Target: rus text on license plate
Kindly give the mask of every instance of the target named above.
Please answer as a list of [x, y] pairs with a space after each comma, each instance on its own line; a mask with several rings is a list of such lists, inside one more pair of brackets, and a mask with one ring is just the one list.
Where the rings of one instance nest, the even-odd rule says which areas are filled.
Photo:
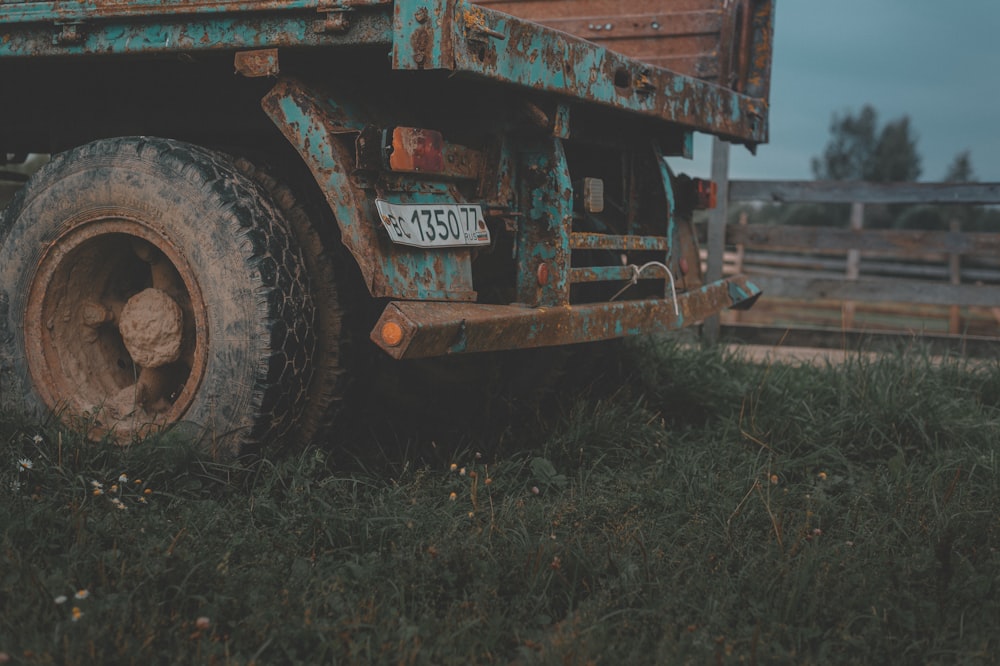
[[490, 234], [484, 219], [481, 206], [473, 204], [404, 204], [392, 203], [382, 200], [376, 200], [376, 207], [382, 223], [392, 241], [399, 244], [421, 247], [448, 247], [490, 245]]

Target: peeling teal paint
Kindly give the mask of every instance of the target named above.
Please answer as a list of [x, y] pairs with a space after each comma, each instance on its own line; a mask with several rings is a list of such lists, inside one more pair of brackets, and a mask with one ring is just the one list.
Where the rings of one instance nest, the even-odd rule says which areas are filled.
[[[569, 240], [573, 208], [573, 188], [561, 140], [553, 137], [522, 145], [519, 168], [523, 199], [525, 203], [526, 222], [519, 226], [517, 238], [517, 286], [518, 300], [525, 304], [550, 306], [568, 303], [569, 284], [568, 275], [570, 253]], [[539, 271], [545, 271], [545, 280], [541, 279]]]
[[[436, 248], [430, 251], [393, 244], [380, 233], [380, 225], [374, 206], [374, 192], [367, 192], [358, 187], [352, 178], [355, 157], [333, 138], [338, 135], [357, 133], [364, 125], [360, 110], [328, 99], [295, 83], [282, 82], [264, 99], [265, 110], [295, 147], [299, 149], [322, 189], [341, 229], [343, 241], [357, 261], [373, 296], [412, 299], [473, 300], [476, 295], [472, 288], [471, 255], [469, 248]], [[461, 199], [443, 184], [425, 185], [423, 194], [395, 194], [398, 202], [429, 203], [437, 201], [453, 203]]]
[[689, 159], [693, 158], [694, 152], [694, 132], [686, 132], [684, 135], [682, 157]]
[[0, 2], [0, 24], [42, 22], [57, 19], [61, 21], [78, 21], [91, 20], [112, 14], [135, 19], [143, 18], [149, 19], [175, 16], [179, 14], [190, 15], [208, 15], [253, 12], [264, 10], [310, 10], [314, 12], [321, 7], [330, 9], [343, 8], [375, 7], [386, 4], [383, 0], [351, 0], [347, 2], [324, 2], [320, 0], [283, 0], [279, 3], [254, 1], [196, 2], [164, 2], [160, 0], [131, 0], [127, 3], [96, 0], [72, 1], [58, 0], [46, 2]]
[[321, 19], [316, 0], [271, 4], [261, 7], [261, 3], [165, 3], [146, 1], [114, 4], [111, 12], [105, 2], [50, 2], [0, 3], [0, 57], [100, 55], [238, 50], [281, 47], [323, 47], [384, 43], [387, 47], [393, 39], [389, 16], [381, 12], [349, 10], [353, 24], [351, 30], [339, 33], [316, 30]]
[[[664, 119], [696, 129], [757, 142], [766, 140], [766, 122], [750, 123], [750, 118], [755, 99], [698, 79], [655, 68], [586, 41], [461, 0], [396, 0], [392, 61], [396, 69], [442, 69], [460, 71], [527, 87], [584, 99], [623, 110]], [[641, 90], [635, 87], [637, 80], [649, 83]], [[715, 125], [715, 115], [724, 120], [720, 126]], [[427, 16], [420, 22], [416, 16]]]
[[676, 200], [673, 185], [673, 176], [659, 147], [654, 146], [656, 160], [665, 194], [667, 207], [666, 236], [670, 248], [666, 254], [665, 261], [672, 271], [676, 271], [673, 261], [673, 253], [676, 241], [677, 222], [676, 217]]
[[[92, 0], [85, 2], [0, 2], [0, 57], [101, 55], [245, 50], [282, 47], [308, 49], [367, 45], [391, 48], [393, 68], [408, 70], [437, 69], [454, 70], [611, 107], [756, 144], [767, 140], [766, 106], [761, 100], [694, 78], [656, 68], [585, 41], [461, 0], [342, 0], [300, 0], [248, 2], [185, 2]], [[345, 17], [344, 29], [329, 29], [325, 23], [333, 15]]]
[[744, 281], [742, 286], [735, 282], [729, 283], [728, 289], [729, 297], [731, 301], [731, 305], [737, 305], [742, 302], [754, 297], [762, 293], [762, 291], [757, 285], [750, 281]]

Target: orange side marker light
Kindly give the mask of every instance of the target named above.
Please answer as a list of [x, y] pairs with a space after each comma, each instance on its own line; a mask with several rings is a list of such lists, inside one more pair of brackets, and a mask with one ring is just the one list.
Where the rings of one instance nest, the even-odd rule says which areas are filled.
[[383, 324], [380, 331], [380, 335], [384, 344], [389, 347], [396, 347], [400, 345], [403, 339], [403, 329], [399, 324], [393, 321], [390, 321]]

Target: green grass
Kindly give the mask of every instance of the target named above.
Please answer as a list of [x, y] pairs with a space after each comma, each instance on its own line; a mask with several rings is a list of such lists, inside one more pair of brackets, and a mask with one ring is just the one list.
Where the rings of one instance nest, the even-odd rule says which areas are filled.
[[[618, 360], [570, 370], [554, 396], [540, 404], [512, 401], [490, 422], [422, 441], [405, 422], [384, 430], [377, 411], [345, 420], [338, 448], [305, 448], [231, 464], [215, 463], [168, 435], [125, 449], [87, 442], [74, 433], [5, 413], [0, 426], [0, 649], [16, 664], [599, 663], [995, 663], [1000, 656], [1000, 459], [1000, 366], [937, 362], [916, 354], [854, 359], [839, 367], [756, 366], [718, 352], [650, 341], [627, 346]], [[32, 469], [19, 472], [20, 459], [31, 459]]]

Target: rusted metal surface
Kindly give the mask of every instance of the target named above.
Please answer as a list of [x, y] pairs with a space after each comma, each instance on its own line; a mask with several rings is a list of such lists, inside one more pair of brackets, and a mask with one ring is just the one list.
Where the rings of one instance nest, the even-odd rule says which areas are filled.
[[249, 78], [276, 76], [280, 73], [277, 49], [262, 49], [258, 50], [237, 52], [234, 57], [235, 70], [240, 74]]
[[[177, 2], [93, 0], [89, 2], [0, 3], [0, 56], [71, 56], [265, 49], [285, 47], [308, 48], [368, 45], [392, 46], [392, 65], [398, 69], [449, 69], [549, 92], [717, 134], [752, 145], [767, 140], [766, 99], [746, 95], [626, 57], [589, 42], [461, 0], [332, 1], [302, 0], [247, 2]], [[755, 37], [769, 34], [770, 1], [755, 0], [752, 57], [747, 59], [748, 90], [766, 91], [770, 46]], [[553, 119], [557, 137], [569, 136], [569, 106]]]
[[667, 278], [667, 273], [665, 269], [656, 265], [650, 266], [643, 271], [641, 275], [636, 275], [636, 269], [631, 265], [616, 265], [612, 266], [600, 266], [576, 268], [570, 268], [570, 281], [574, 283], [610, 281], [628, 282], [634, 277], [638, 279], [651, 279], [662, 280]]
[[675, 277], [678, 289], [687, 290], [700, 288], [704, 282], [699, 248], [695, 231], [693, 226], [689, 221], [679, 225], [674, 239], [674, 254], [676, 258], [676, 270]]
[[581, 37], [642, 61], [680, 73], [712, 81], [760, 97], [767, 97], [766, 84], [770, 71], [773, 0], [641, 0], [625, 3], [613, 0], [478, 0], [478, 4], [534, 21]]
[[[394, 244], [382, 233], [374, 207], [374, 191], [366, 191], [355, 176], [356, 151], [355, 144], [365, 125], [366, 114], [360, 106], [349, 104], [342, 91], [338, 103], [333, 102], [331, 95], [308, 88], [300, 82], [286, 79], [279, 81], [262, 102], [264, 109], [306, 162], [323, 191], [340, 227], [343, 242], [357, 261], [372, 297], [471, 301], [477, 297], [472, 284], [470, 248], [439, 248], [429, 251]], [[443, 183], [428, 183], [418, 192], [390, 192], [385, 195], [403, 203], [453, 202], [462, 200], [456, 190]]]
[[[718, 33], [722, 26], [722, 11], [688, 11], [670, 14], [662, 13], [628, 14], [617, 13], [597, 15], [588, 15], [587, 9], [577, 4], [576, 11], [582, 15], [565, 18], [554, 18], [542, 20], [542, 24], [597, 42], [609, 42], [640, 38], [694, 36]], [[651, 62], [653, 57], [640, 51], [626, 54]], [[610, 43], [609, 48], [624, 52]]]
[[[395, 359], [419, 358], [462, 353], [548, 346], [670, 331], [692, 324], [724, 308], [753, 299], [760, 291], [752, 282], [738, 277], [720, 281], [678, 296], [676, 315], [673, 303], [668, 298], [547, 308], [529, 308], [514, 306], [417, 302], [394, 302], [389, 304], [371, 334], [371, 339]], [[394, 347], [384, 343], [380, 332], [385, 324], [399, 325], [403, 337]]]
[[144, 18], [158, 18], [167, 16], [300, 10], [305, 9], [320, 12], [328, 10], [353, 9], [391, 5], [393, 0], [175, 0], [168, 2], [157, 0], [87, 0], [87, 2], [57, 0], [46, 2], [0, 1], [0, 23], [39, 22], [57, 18], [64, 21], [126, 17], [133, 19]]
[[393, 66], [398, 69], [442, 69], [464, 72], [550, 92], [572, 95], [595, 103], [672, 122], [754, 145], [767, 140], [767, 100], [750, 97], [720, 86], [643, 63], [586, 41], [572, 39], [534, 23], [457, 0], [450, 0], [444, 5], [437, 0], [397, 0], [394, 18]]
[[443, 147], [444, 153], [444, 164], [441, 174], [446, 177], [472, 179], [479, 177], [483, 168], [484, 158], [481, 152], [467, 147], [445, 142]]
[[526, 216], [525, 223], [519, 226], [517, 238], [517, 290], [518, 302], [529, 305], [551, 306], [569, 303], [569, 285], [567, 273], [570, 264], [569, 235], [573, 210], [573, 192], [569, 169], [561, 142], [554, 138], [526, 145], [520, 155], [520, 165], [523, 206]]
[[[767, 99], [769, 92], [773, 30], [773, 0], [641, 0], [625, 3], [614, 0], [478, 0], [477, 4], [524, 18], [564, 31], [659, 68], [712, 82], [759, 100], [758, 104], [750, 104], [745, 111], [759, 117], [758, 124], [766, 124]], [[656, 88], [655, 78], [646, 76], [646, 85]]]
[[[719, 80], [720, 71], [720, 35], [725, 21], [720, 9], [672, 11], [667, 8], [661, 11], [638, 14], [622, 14], [616, 9], [608, 13], [606, 8], [588, 8], [588, 3], [574, 2], [571, 10], [573, 18], [566, 18], [566, 14], [557, 14], [544, 18], [534, 16], [517, 3], [481, 3], [533, 20], [537, 20], [544, 25], [576, 35], [647, 63], [706, 80]], [[594, 11], [604, 12], [595, 15]]]
[[774, 12], [771, 0], [754, 0], [751, 4], [750, 12], [751, 22], [746, 71], [743, 87], [743, 91], [747, 94], [764, 100], [768, 100], [770, 89], [771, 67], [773, 51]]
[[[767, 139], [767, 86], [770, 63], [771, 0], [635, 0], [626, 12], [618, 2], [582, 2], [570, 13], [564, 0], [509, 2], [518, 9], [563, 7], [544, 19], [615, 49], [646, 42], [695, 45], [694, 54], [679, 50], [666, 56], [712, 60], [714, 82], [666, 69], [535, 23], [464, 0], [299, 0], [248, 2], [179, 2], [98, 0], [91, 2], [0, 2], [0, 66], [17, 67], [17, 56], [62, 56], [45, 62], [76, 62], [72, 56], [179, 54], [192, 63], [220, 63], [230, 92], [252, 91], [260, 84], [232, 77], [228, 57], [243, 77], [277, 79], [261, 104], [265, 112], [240, 139], [264, 138], [268, 117], [300, 155], [320, 187], [372, 297], [399, 300], [386, 311], [388, 328], [375, 330], [384, 346], [405, 357], [578, 342], [679, 328], [753, 296], [757, 288], [740, 280], [703, 286], [696, 240], [688, 217], [698, 198], [668, 168], [663, 155], [690, 155], [695, 129], [753, 146]], [[375, 200], [399, 204], [479, 204], [494, 240], [491, 247], [412, 247], [391, 243], [375, 210]], [[168, 59], [124, 57], [92, 62], [136, 63], [127, 73], [144, 82], [144, 64]], [[584, 183], [599, 184], [602, 195], [583, 200]], [[350, 71], [352, 48], [361, 46], [359, 72]], [[198, 57], [198, 51], [224, 51], [221, 58]], [[200, 91], [211, 91], [218, 78], [208, 78]], [[594, 13], [580, 18], [581, 6], [595, 6]], [[145, 90], [158, 92], [157, 79]]]
[[319, 0], [303, 0], [247, 2], [182, 2], [91, 0], [87, 2], [0, 2], [0, 57], [105, 55], [252, 49], [284, 47], [325, 47], [391, 43], [390, 18], [386, 8], [392, 4], [383, 0], [326, 2]]
[[657, 250], [665, 252], [671, 247], [668, 238], [653, 236], [627, 236], [591, 233], [574, 233], [569, 236], [571, 249], [618, 250]]
[[481, 177], [478, 194], [488, 203], [486, 215], [503, 219], [506, 231], [516, 234], [522, 215], [516, 209], [516, 160], [513, 149], [511, 136], [502, 136], [492, 147], [488, 154], [484, 154], [484, 160], [481, 171]]

